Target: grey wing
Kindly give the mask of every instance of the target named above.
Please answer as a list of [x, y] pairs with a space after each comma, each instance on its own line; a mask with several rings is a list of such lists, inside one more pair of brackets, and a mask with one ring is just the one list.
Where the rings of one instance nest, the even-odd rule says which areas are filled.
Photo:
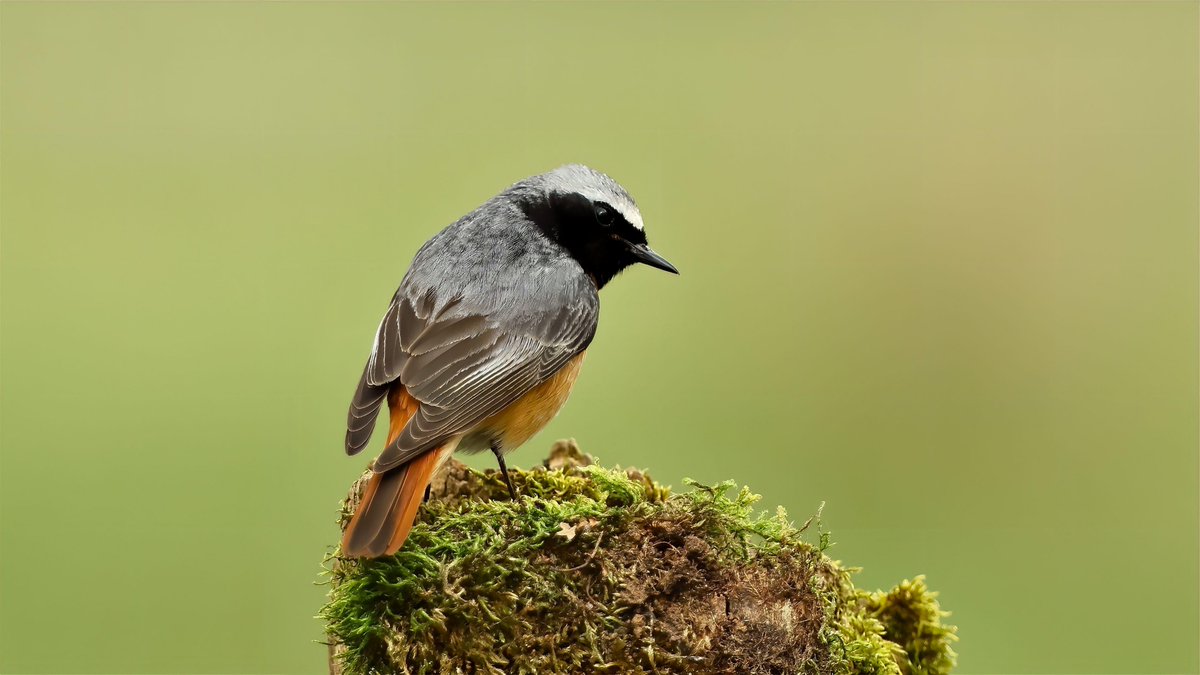
[[398, 292], [378, 332], [375, 347], [349, 412], [346, 452], [357, 452], [365, 445], [382, 400], [397, 381], [422, 405], [397, 439], [385, 449], [374, 465], [379, 472], [398, 466], [496, 414], [547, 379], [587, 347], [595, 333], [598, 317], [598, 299], [591, 282], [585, 279], [560, 287], [540, 285], [539, 297], [525, 298], [534, 311], [490, 314], [454, 298], [443, 301], [429, 291], [417, 294]]
[[446, 316], [459, 302], [448, 302], [438, 310], [436, 299], [431, 291], [411, 299], [403, 287], [395, 295], [378, 329], [370, 358], [365, 367], [349, 409], [345, 444], [346, 454], [358, 454], [368, 444], [383, 403], [394, 383], [400, 381], [405, 366], [412, 358], [429, 360], [446, 354], [448, 348], [469, 337], [486, 339], [487, 319], [480, 315]]

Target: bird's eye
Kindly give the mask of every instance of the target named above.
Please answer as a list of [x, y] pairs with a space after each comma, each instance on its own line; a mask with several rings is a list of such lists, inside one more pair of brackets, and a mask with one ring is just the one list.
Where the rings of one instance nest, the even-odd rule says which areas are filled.
[[595, 206], [595, 216], [598, 223], [605, 226], [611, 225], [614, 219], [613, 212], [609, 207], [603, 204], [597, 203]]

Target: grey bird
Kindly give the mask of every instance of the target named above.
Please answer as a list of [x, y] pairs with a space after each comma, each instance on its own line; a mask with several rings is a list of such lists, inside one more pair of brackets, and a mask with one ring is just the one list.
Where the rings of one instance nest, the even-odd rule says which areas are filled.
[[492, 450], [515, 500], [503, 457], [541, 430], [565, 403], [598, 324], [599, 290], [624, 269], [639, 262], [677, 275], [677, 269], [648, 247], [641, 215], [630, 194], [609, 176], [582, 165], [569, 165], [517, 182], [433, 237], [418, 251], [377, 330], [372, 351], [349, 408], [345, 446], [348, 455], [358, 454], [367, 444], [385, 399], [390, 407], [390, 426], [386, 445], [372, 465], [372, 475], [342, 538], [342, 554], [349, 557], [375, 557], [394, 554], [403, 545], [434, 472], [456, 449], [468, 452]]

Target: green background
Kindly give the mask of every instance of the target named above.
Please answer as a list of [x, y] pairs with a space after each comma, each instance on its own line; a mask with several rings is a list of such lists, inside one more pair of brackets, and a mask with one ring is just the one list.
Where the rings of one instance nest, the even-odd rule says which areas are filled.
[[572, 400], [555, 422], [509, 462], [536, 464], [554, 438], [572, 436], [605, 462], [648, 467], [662, 481], [737, 479], [803, 520], [824, 500], [836, 558], [865, 567], [857, 582], [875, 588], [924, 572], [961, 628], [961, 673], [1192, 672], [1197, 671], [1197, 368], [1198, 4], [1191, 2], [896, 4], [4, 4], [0, 8], [2, 288], [2, 459], [0, 465], [0, 667], [5, 672], [321, 673], [319, 560], [336, 538], [335, 507], [368, 459], [342, 456], [343, 416], [377, 323], [416, 248], [433, 233], [515, 180], [575, 160], [609, 171], [638, 197], [653, 245], [682, 269], [681, 277], [635, 268], [604, 291], [601, 327]]

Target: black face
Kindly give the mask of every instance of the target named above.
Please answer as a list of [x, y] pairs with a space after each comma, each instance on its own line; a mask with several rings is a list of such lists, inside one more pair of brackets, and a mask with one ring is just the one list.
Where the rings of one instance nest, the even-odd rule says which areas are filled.
[[600, 201], [594, 202], [576, 193], [552, 193], [548, 203], [535, 207], [527, 207], [526, 212], [548, 237], [563, 246], [596, 282], [598, 287], [602, 287], [626, 267], [639, 262], [675, 273], [676, 269], [648, 248], [644, 232], [626, 221], [619, 211], [608, 204]]

